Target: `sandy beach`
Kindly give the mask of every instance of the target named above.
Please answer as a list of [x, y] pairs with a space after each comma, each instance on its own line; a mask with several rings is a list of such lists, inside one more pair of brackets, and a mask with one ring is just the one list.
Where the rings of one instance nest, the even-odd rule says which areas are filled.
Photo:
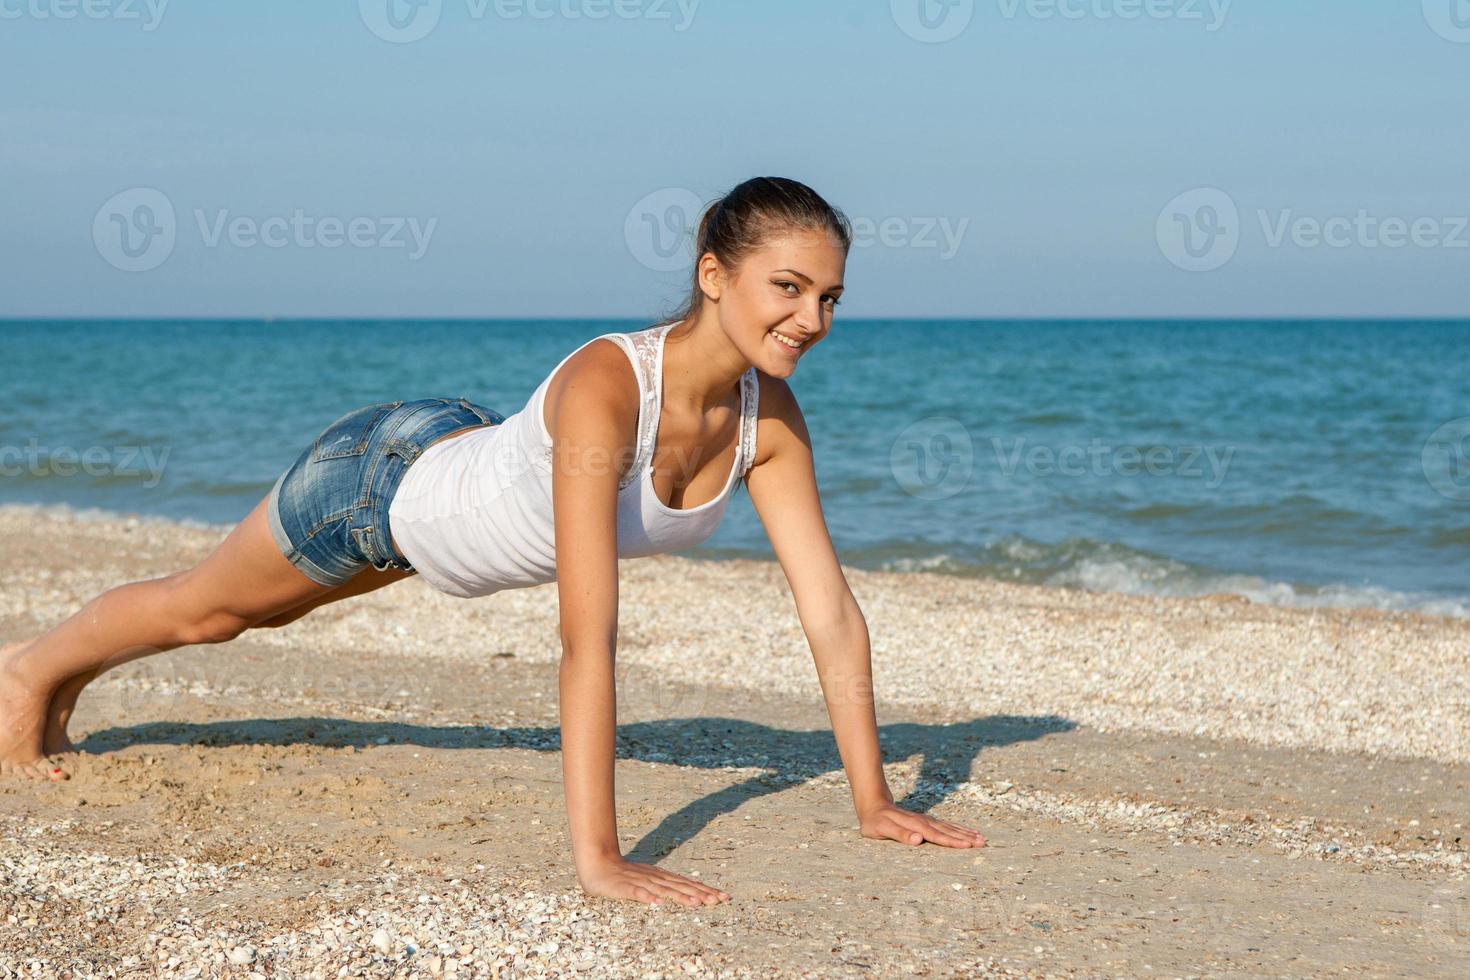
[[[811, 661], [784, 578], [774, 561], [699, 562], [668, 556], [623, 563], [619, 631], [619, 825], [627, 855], [702, 878], [732, 893], [731, 903], [701, 910], [584, 898], [572, 868], [559, 778], [555, 585], [459, 601], [411, 580], [222, 645], [186, 648], [113, 669], [84, 693], [71, 732], [84, 751], [67, 783], [0, 783], [0, 976], [534, 976], [683, 977], [1391, 975], [1463, 977], [1470, 966], [1470, 621], [1413, 614], [1273, 607], [1234, 598], [1136, 598], [918, 574], [847, 571], [871, 630], [878, 712], [890, 784], [899, 802], [982, 830], [991, 846], [965, 851], [861, 839]], [[54, 624], [104, 588], [183, 569], [208, 554], [222, 532], [197, 526], [17, 506], [0, 509], [8, 559], [0, 576], [0, 641], [22, 640]]]

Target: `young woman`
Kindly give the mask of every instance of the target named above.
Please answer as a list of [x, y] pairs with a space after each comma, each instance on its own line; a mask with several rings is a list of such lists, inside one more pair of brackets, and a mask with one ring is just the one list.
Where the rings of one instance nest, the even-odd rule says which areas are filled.
[[806, 424], [787, 381], [799, 360], [830, 331], [851, 240], [849, 221], [807, 186], [787, 178], [755, 178], [739, 185], [702, 214], [690, 300], [672, 320], [646, 330], [595, 337], [564, 359], [510, 418], [466, 401], [436, 398], [371, 405], [348, 413], [326, 428], [254, 509], [200, 565], [174, 575], [115, 587], [36, 640], [0, 650], [0, 770], [34, 780], [68, 778], [59, 758], [74, 750], [65, 731], [80, 690], [104, 670], [142, 656], [190, 644], [224, 642], [252, 627], [284, 625], [327, 603], [382, 587], [416, 572], [440, 591], [465, 597], [557, 581], [562, 646], [559, 685], [565, 791], [577, 877], [588, 894], [654, 903], [714, 904], [730, 897], [707, 883], [622, 858], [614, 811], [615, 687], [618, 559], [687, 549], [713, 534], [741, 477], [787, 578], [816, 664], [863, 837], [964, 848], [985, 845], [977, 831], [896, 807], [884, 777], [873, 706], [869, 642], [865, 621], [841, 570], [822, 514]]

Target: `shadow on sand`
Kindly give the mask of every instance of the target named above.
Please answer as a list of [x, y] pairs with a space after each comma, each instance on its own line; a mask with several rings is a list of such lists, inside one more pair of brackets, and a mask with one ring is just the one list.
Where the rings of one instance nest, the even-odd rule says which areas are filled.
[[[689, 841], [720, 814], [733, 812], [748, 800], [794, 787], [843, 768], [831, 729], [793, 731], [731, 718], [704, 717], [618, 725], [616, 757], [706, 769], [757, 768], [765, 771], [695, 800], [667, 817], [624, 856], [649, 863]], [[263, 744], [369, 748], [393, 742], [435, 749], [482, 749], [509, 748], [560, 751], [560, 729], [545, 727], [429, 726], [392, 722], [363, 722], [319, 716], [192, 723], [157, 722], [91, 732], [79, 746], [86, 753], [103, 753], [136, 744], [226, 746]], [[922, 756], [915, 792], [895, 801], [904, 807], [924, 813], [947, 798], [957, 785], [968, 780], [981, 749], [1029, 741], [1076, 728], [1075, 723], [1062, 717], [993, 715], [967, 722], [944, 724], [897, 723], [879, 726], [879, 735], [885, 763]]]

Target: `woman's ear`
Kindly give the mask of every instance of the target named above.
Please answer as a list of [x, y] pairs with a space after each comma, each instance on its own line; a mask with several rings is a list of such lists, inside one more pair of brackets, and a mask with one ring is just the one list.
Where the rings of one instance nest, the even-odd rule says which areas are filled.
[[707, 252], [699, 259], [698, 274], [698, 284], [705, 297], [713, 301], [717, 301], [725, 285], [726, 278], [722, 265], [712, 252]]

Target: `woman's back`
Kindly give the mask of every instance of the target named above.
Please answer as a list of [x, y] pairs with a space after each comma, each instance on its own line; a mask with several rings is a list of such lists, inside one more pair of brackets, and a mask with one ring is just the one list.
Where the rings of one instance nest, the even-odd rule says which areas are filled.
[[549, 582], [556, 579], [555, 538], [551, 490], [552, 444], [543, 412], [547, 391], [561, 367], [585, 347], [605, 337], [619, 344], [632, 364], [639, 388], [638, 424], [633, 463], [619, 484], [617, 510], [618, 557], [631, 558], [680, 550], [698, 545], [716, 531], [735, 486], [754, 460], [758, 386], [754, 367], [742, 375], [739, 432], [733, 465], [721, 493], [704, 504], [683, 510], [669, 507], [658, 498], [647, 475], [653, 457], [662, 400], [663, 341], [674, 322], [628, 333], [607, 333], [588, 341], [562, 359], [531, 395], [525, 407], [495, 426], [478, 429], [431, 446], [408, 468], [390, 504], [391, 534], [396, 547], [430, 585], [448, 594], [467, 597]]

